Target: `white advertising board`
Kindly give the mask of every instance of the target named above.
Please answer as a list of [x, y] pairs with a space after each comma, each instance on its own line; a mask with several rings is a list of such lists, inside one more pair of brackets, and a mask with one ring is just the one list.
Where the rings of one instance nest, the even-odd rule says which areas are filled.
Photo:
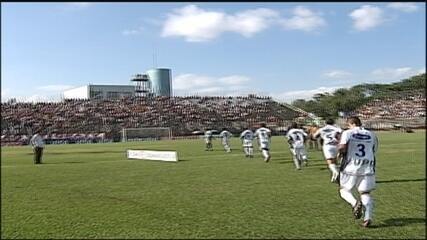
[[178, 162], [177, 152], [175, 151], [159, 151], [139, 150], [127, 150], [127, 158], [132, 159], [154, 160], [165, 161], [174, 162]]

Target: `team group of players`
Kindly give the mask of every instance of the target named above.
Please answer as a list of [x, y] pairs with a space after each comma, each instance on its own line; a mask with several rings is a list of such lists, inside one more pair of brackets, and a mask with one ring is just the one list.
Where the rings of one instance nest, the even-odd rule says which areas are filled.
[[[354, 218], [359, 219], [364, 215], [362, 226], [369, 227], [372, 222], [373, 201], [370, 193], [375, 187], [375, 154], [378, 148], [378, 139], [374, 133], [362, 127], [360, 119], [356, 117], [347, 118], [347, 123], [348, 129], [344, 131], [335, 125], [333, 119], [328, 119], [325, 126], [317, 130], [310, 138], [314, 140], [320, 137], [323, 141], [322, 148], [324, 157], [331, 172], [331, 182], [338, 182], [340, 185], [339, 195], [352, 206]], [[240, 135], [242, 142], [244, 152], [246, 157], [252, 158], [254, 154], [253, 148], [253, 140], [257, 139], [258, 146], [262, 153], [265, 162], [269, 162], [271, 158], [270, 152], [271, 136], [271, 131], [264, 124], [254, 132], [249, 129], [244, 130]], [[308, 166], [308, 161], [307, 153], [305, 149], [305, 142], [309, 137], [307, 133], [294, 122], [286, 133], [285, 137], [288, 143], [296, 169], [300, 170], [302, 166]], [[228, 130], [224, 129], [219, 135], [226, 152], [231, 152], [229, 141], [232, 135]], [[212, 150], [213, 131], [205, 131], [206, 151]], [[356, 199], [351, 191], [356, 188], [360, 195], [360, 200]], [[340, 159], [340, 167], [338, 167], [338, 159]]]

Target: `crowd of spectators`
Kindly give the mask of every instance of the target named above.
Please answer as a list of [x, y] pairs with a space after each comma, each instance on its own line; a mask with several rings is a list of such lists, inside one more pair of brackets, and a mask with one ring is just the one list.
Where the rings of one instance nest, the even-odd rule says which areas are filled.
[[415, 94], [413, 95], [399, 96], [395, 96], [390, 98], [382, 99], [376, 99], [363, 106], [355, 111], [355, 114], [364, 119], [399, 119], [406, 118], [404, 119], [415, 118], [426, 118], [426, 99], [424, 94]]
[[197, 130], [228, 128], [232, 132], [239, 132], [247, 127], [251, 127], [264, 121], [270, 126], [280, 126], [286, 120], [290, 120], [300, 115], [296, 112], [268, 97], [263, 97], [252, 95], [239, 97], [202, 97], [198, 96], [178, 97], [128, 97], [115, 100], [64, 100], [60, 102], [31, 103], [13, 102], [2, 103], [1, 114], [2, 144], [26, 144], [34, 129], [41, 129], [46, 141], [61, 142], [98, 142], [115, 140], [121, 136], [120, 131], [124, 128], [164, 127], [170, 127], [174, 136], [183, 136], [188, 135]]

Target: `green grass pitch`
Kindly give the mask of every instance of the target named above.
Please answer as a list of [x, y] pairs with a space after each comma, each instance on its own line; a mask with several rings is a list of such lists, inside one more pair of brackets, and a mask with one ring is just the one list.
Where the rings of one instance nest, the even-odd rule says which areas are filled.
[[[224, 152], [219, 140], [214, 140], [214, 151], [205, 153], [203, 140], [187, 140], [77, 145], [47, 145], [42, 165], [33, 165], [31, 147], [1, 147], [1, 238], [86, 238], [140, 238], [214, 238], [218, 239], [241, 238], [251, 239], [304, 238], [355, 238], [426, 239], [426, 205], [425, 130], [414, 133], [379, 132], [380, 146], [377, 158], [377, 188], [374, 193], [374, 228], [364, 229], [359, 226], [360, 220], [353, 220], [350, 206], [339, 197], [336, 184], [329, 183], [330, 175], [320, 151], [309, 151], [310, 165], [301, 171], [295, 171], [287, 145], [282, 137], [273, 137], [270, 163], [264, 163], [259, 150], [253, 159], [245, 158], [238, 138], [231, 139], [232, 153]], [[125, 149], [176, 150], [180, 159], [179, 163], [126, 159]]]

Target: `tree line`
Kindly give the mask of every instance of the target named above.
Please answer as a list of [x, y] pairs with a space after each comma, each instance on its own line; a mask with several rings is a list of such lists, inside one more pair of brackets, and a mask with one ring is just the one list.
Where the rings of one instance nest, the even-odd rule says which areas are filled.
[[425, 97], [426, 81], [426, 74], [424, 73], [390, 84], [370, 84], [366, 83], [354, 86], [350, 88], [341, 88], [336, 90], [332, 93], [327, 92], [315, 94], [310, 100], [298, 99], [290, 103], [294, 106], [309, 112], [313, 113], [319, 117], [326, 118], [330, 117], [334, 118], [338, 117], [340, 112], [346, 113], [350, 113], [367, 103], [375, 99], [395, 98], [401, 96], [417, 94], [423, 94]]

